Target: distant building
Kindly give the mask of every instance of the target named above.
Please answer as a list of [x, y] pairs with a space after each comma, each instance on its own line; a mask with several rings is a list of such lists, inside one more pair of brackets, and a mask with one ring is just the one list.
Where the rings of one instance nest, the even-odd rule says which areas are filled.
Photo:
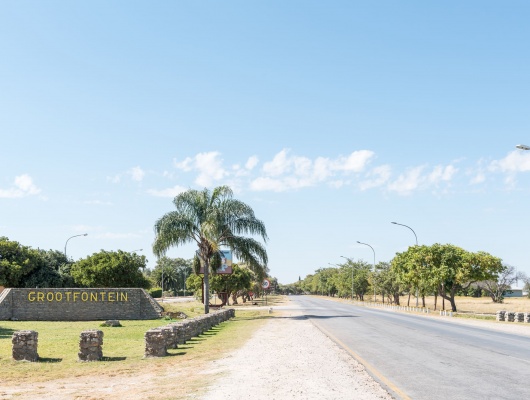
[[512, 297], [522, 297], [524, 296], [522, 288], [512, 288], [503, 293], [505, 298]]

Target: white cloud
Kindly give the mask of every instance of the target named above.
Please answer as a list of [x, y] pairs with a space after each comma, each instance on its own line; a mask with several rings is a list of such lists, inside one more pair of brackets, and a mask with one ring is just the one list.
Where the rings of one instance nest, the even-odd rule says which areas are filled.
[[[346, 157], [342, 156], [335, 159], [330, 159], [323, 157], [318, 157], [314, 160], [301, 156], [291, 156], [288, 149], [284, 149], [277, 153], [271, 161], [265, 162], [262, 171], [265, 176], [254, 179], [251, 183], [251, 190], [265, 190], [282, 191], [312, 186], [325, 181], [329, 178], [339, 175], [347, 175], [360, 172], [364, 169], [375, 153], [366, 150], [356, 151]], [[330, 186], [339, 187], [344, 185], [344, 181], [335, 179]]]
[[137, 166], [132, 168], [127, 172], [131, 175], [131, 178], [135, 181], [141, 182], [145, 176], [145, 171], [142, 170], [141, 167]]
[[507, 173], [525, 172], [530, 171], [530, 152], [522, 151], [517, 150], [509, 153], [505, 158], [499, 160], [495, 160], [490, 163], [489, 169], [494, 172], [499, 171]]
[[436, 166], [432, 172], [428, 176], [427, 180], [431, 183], [437, 183], [441, 181], [447, 182], [451, 180], [458, 170], [453, 165], [449, 165], [444, 167], [442, 166]]
[[377, 167], [373, 169], [366, 175], [368, 179], [364, 180], [359, 183], [359, 187], [362, 191], [373, 188], [382, 186], [390, 179], [391, 173], [391, 167], [387, 165], [383, 165]]
[[27, 174], [21, 174], [23, 175], [16, 176], [14, 180], [14, 186], [8, 189], [0, 189], [0, 198], [18, 198], [27, 196], [38, 195], [41, 191], [33, 182], [32, 178]]
[[284, 174], [290, 167], [292, 163], [292, 159], [287, 159], [287, 154], [290, 150], [284, 149], [274, 156], [273, 160], [265, 163], [263, 167], [263, 171], [270, 176], [278, 176]]
[[482, 172], [478, 172], [471, 178], [470, 183], [473, 184], [478, 184], [482, 183], [486, 181], [486, 175]]
[[249, 157], [245, 165], [245, 168], [250, 171], [251, 170], [252, 170], [258, 165], [259, 161], [258, 157], [254, 155], [254, 156]]
[[452, 165], [442, 166], [439, 165], [434, 167], [432, 171], [424, 174], [423, 173], [427, 166], [420, 166], [409, 169], [408, 171], [398, 177], [397, 180], [388, 185], [388, 190], [396, 192], [401, 195], [408, 195], [416, 190], [425, 189], [443, 183], [450, 183], [457, 173], [458, 169]]
[[189, 157], [186, 158], [186, 159], [180, 162], [178, 162], [175, 160], [173, 161], [174, 165], [176, 168], [184, 171], [187, 172], [191, 171], [193, 169], [192, 167], [193, 159]]
[[121, 174], [118, 174], [114, 176], [108, 176], [106, 180], [112, 183], [119, 183], [121, 180]]
[[421, 174], [425, 166], [420, 166], [408, 170], [406, 173], [400, 175], [397, 180], [392, 183], [388, 185], [388, 189], [402, 195], [406, 195], [410, 193], [419, 187], [423, 179]]
[[374, 155], [374, 152], [367, 150], [353, 151], [348, 157], [340, 157], [335, 168], [339, 170], [358, 172], [362, 171], [370, 160]]
[[195, 180], [195, 183], [200, 186], [208, 187], [213, 186], [215, 182], [219, 181], [229, 174], [223, 167], [223, 161], [220, 157], [220, 152], [207, 152], [198, 154], [193, 158], [187, 158], [181, 162], [174, 161], [175, 167], [184, 171], [188, 172], [193, 170], [198, 171], [198, 175]]
[[188, 189], [178, 185], [177, 185], [173, 187], [160, 190], [152, 189], [147, 190], [147, 193], [154, 196], [159, 197], [167, 197], [172, 198], [183, 192], [184, 192]]

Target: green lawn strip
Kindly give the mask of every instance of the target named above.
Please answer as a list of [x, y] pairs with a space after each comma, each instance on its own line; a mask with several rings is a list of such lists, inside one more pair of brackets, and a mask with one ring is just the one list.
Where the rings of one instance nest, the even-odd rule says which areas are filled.
[[[165, 325], [170, 322], [164, 319], [144, 321], [121, 321], [123, 327], [99, 327], [101, 321], [75, 322], [13, 321], [0, 321], [0, 368], [2, 372], [2, 382], [8, 386], [29, 381], [40, 382], [72, 377], [103, 374], [107, 376], [140, 374], [147, 372], [161, 375], [153, 395], [171, 392], [173, 397], [201, 391], [214, 377], [199, 373], [206, 363], [221, 357], [243, 344], [262, 323], [271, 316], [264, 310], [236, 311], [236, 318], [223, 323], [176, 349], [169, 349], [170, 357], [144, 359], [144, 334], [149, 329]], [[38, 352], [41, 360], [36, 363], [14, 361], [11, 357], [12, 346], [11, 335], [15, 330], [36, 330], [39, 334]], [[104, 332], [103, 361], [86, 363], [79, 362], [77, 357], [80, 332], [88, 329], [99, 329]], [[179, 385], [175, 385], [175, 378], [178, 374]]]

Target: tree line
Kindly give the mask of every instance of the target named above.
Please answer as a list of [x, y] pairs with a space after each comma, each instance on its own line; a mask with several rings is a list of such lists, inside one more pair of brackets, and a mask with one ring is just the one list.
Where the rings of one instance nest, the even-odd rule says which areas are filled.
[[470, 252], [451, 244], [434, 244], [430, 246], [412, 246], [406, 251], [398, 254], [389, 262], [380, 262], [374, 266], [362, 260], [347, 259], [344, 263], [330, 267], [317, 269], [314, 274], [307, 275], [304, 279], [289, 285], [281, 286], [282, 292], [296, 294], [307, 293], [352, 298], [363, 301], [366, 295], [379, 296], [381, 301], [399, 305], [401, 296], [408, 296], [408, 304], [412, 296], [418, 296], [422, 301], [422, 306], [425, 307], [425, 296], [435, 296], [435, 309], [438, 299], [447, 300], [452, 310], [457, 312], [456, 297], [460, 295], [477, 296], [490, 296], [493, 302], [502, 303], [505, 295], [517, 280], [525, 281], [525, 290], [530, 290], [530, 280], [521, 272], [517, 273], [516, 269], [503, 263], [501, 259], [485, 252]]
[[[69, 260], [62, 251], [35, 249], [21, 244], [6, 237], [0, 237], [0, 286], [15, 288], [55, 288], [88, 287], [94, 288], [107, 287], [138, 287], [161, 292], [163, 287], [165, 295], [182, 295], [199, 294], [201, 287], [202, 277], [193, 270], [194, 259], [173, 258], [165, 256], [158, 259], [153, 269], [146, 268], [147, 260], [145, 256], [132, 252], [103, 250], [76, 261]], [[253, 291], [259, 294], [259, 284], [263, 277], [243, 265], [233, 264], [233, 275], [216, 275], [213, 270], [212, 288], [213, 292], [227, 292], [236, 304], [238, 297], [245, 295], [244, 300], [248, 299], [248, 292]]]

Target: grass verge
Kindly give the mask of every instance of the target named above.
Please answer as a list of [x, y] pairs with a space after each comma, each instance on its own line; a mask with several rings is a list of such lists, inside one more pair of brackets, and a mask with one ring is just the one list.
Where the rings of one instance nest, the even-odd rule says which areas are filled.
[[[222, 358], [242, 345], [270, 316], [267, 308], [246, 310], [236, 306], [236, 318], [221, 324], [211, 330], [174, 350], [170, 349], [168, 357], [144, 359], [144, 334], [148, 329], [165, 325], [171, 321], [165, 319], [142, 321], [121, 321], [123, 327], [100, 327], [100, 321], [65, 322], [25, 321], [0, 321], [0, 370], [2, 370], [2, 385], [12, 387], [30, 382], [34, 383], [66, 380], [74, 378], [107, 377], [118, 381], [122, 378], [139, 376], [146, 373], [151, 375], [149, 384], [141, 389], [145, 392], [143, 398], [182, 398], [199, 394], [213, 378], [207, 373], [203, 373], [211, 361]], [[11, 357], [12, 346], [11, 337], [15, 330], [36, 330], [39, 334], [38, 352], [41, 359], [35, 363], [13, 361]], [[79, 337], [80, 332], [88, 329], [99, 329], [104, 332], [103, 361], [86, 363], [78, 361]], [[191, 317], [202, 313], [202, 304], [198, 303], [172, 304], [170, 309], [184, 312]], [[282, 300], [277, 297], [276, 304]]]

